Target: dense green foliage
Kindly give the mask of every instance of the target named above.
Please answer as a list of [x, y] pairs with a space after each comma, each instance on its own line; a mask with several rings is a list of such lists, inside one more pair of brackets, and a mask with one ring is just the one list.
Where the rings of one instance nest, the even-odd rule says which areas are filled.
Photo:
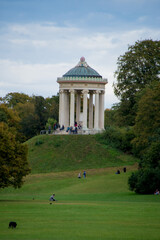
[[8, 107], [13, 108], [19, 103], [24, 104], [27, 102], [31, 101], [31, 97], [30, 97], [27, 95], [23, 93], [14, 92], [12, 93], [5, 94], [7, 95], [3, 98], [2, 97], [2, 102], [6, 104]]
[[[69, 240], [74, 239], [95, 240], [99, 239], [104, 240], [108, 239], [121, 240], [126, 240], [130, 239], [135, 240], [139, 239], [144, 240], [158, 240], [160, 233], [160, 216], [158, 213], [160, 209], [160, 197], [152, 195], [138, 195], [129, 191], [127, 184], [127, 180], [133, 167], [127, 166], [127, 172], [119, 175], [114, 174], [117, 168], [97, 169], [87, 170], [87, 179], [77, 179], [78, 171], [64, 172], [45, 174], [36, 174], [27, 176], [25, 185], [20, 189], [7, 188], [0, 191], [0, 239], [5, 240], [12, 239], [27, 240], [40, 239], [38, 240], [53, 239]], [[54, 192], [58, 201], [50, 205], [48, 197]], [[8, 225], [10, 221], [17, 221], [17, 229], [8, 229]]]
[[52, 118], [48, 118], [45, 128], [47, 129], [45, 130], [52, 129], [50, 130], [55, 130], [54, 127], [54, 125], [58, 122], [56, 120]]
[[7, 124], [1, 122], [0, 125], [0, 188], [4, 188], [10, 186], [16, 187], [20, 187], [23, 183], [23, 177], [27, 175], [30, 171], [30, 169], [28, 165], [27, 156], [27, 146], [25, 145], [20, 144], [16, 139], [16, 135], [15, 135], [11, 132], [12, 128], [9, 128]]
[[19, 131], [20, 129], [20, 119], [17, 113], [12, 109], [1, 103], [0, 108], [0, 188], [4, 188], [10, 186], [16, 187], [20, 187], [23, 183], [23, 177], [27, 175], [30, 171], [30, 170], [27, 159], [27, 145], [23, 145], [19, 142], [23, 138]]
[[[46, 124], [49, 118], [53, 118], [57, 122], [58, 122], [59, 100], [59, 96], [52, 96], [50, 99], [49, 97], [45, 99], [41, 96], [33, 96], [31, 97], [23, 93], [18, 93], [14, 92], [16, 93], [9, 93], [3, 98], [1, 98], [1, 103], [5, 104], [6, 108], [14, 110], [14, 114], [18, 116], [19, 118], [19, 122], [18, 131], [20, 135], [21, 133], [21, 138], [18, 139], [22, 141], [22, 142], [40, 133], [40, 131], [45, 129]], [[5, 120], [5, 116], [0, 113], [0, 122]]]
[[141, 41], [137, 41], [133, 46], [129, 46], [128, 51], [123, 55], [118, 58], [117, 66], [118, 64], [117, 70], [115, 74], [117, 81], [114, 85], [114, 91], [116, 95], [120, 98], [120, 103], [118, 112], [119, 118], [119, 124], [124, 125], [134, 125], [135, 121], [136, 111], [136, 97], [137, 93], [141, 91], [148, 85], [155, 81], [159, 82], [160, 64], [160, 41], [146, 40]]
[[[157, 177], [160, 172], [160, 115], [160, 41], [145, 40], [143, 41], [137, 41], [134, 46], [129, 46], [128, 50], [124, 55], [119, 57], [117, 62], [118, 66], [117, 70], [115, 74], [117, 81], [114, 85], [115, 94], [119, 97], [120, 102], [111, 109], [105, 112], [106, 136], [107, 141], [110, 142], [123, 151], [129, 151], [140, 158], [139, 167], [139, 171], [133, 174], [129, 180], [129, 184], [131, 189], [139, 193], [153, 193], [156, 188], [160, 189], [160, 183]], [[128, 129], [133, 129], [129, 133]], [[123, 130], [125, 134], [121, 134]], [[155, 175], [155, 177], [151, 176]]]
[[98, 140], [106, 145], [110, 146], [110, 145], [119, 149], [123, 151], [123, 152], [132, 153], [132, 141], [134, 138], [135, 137], [134, 132], [132, 127], [122, 128], [110, 126], [111, 127], [106, 127], [105, 131], [101, 134], [97, 135], [97, 139], [100, 139]]
[[102, 142], [100, 140], [98, 135], [41, 135], [33, 138], [27, 141], [28, 149], [29, 147], [28, 159], [32, 169], [32, 173], [47, 172], [54, 172], [71, 170], [80, 169], [87, 169], [117, 166], [134, 165], [138, 160], [129, 154], [125, 154], [121, 151], [117, 150], [111, 146], [107, 146]]
[[14, 110], [13, 112], [13, 109], [8, 108], [5, 104], [1, 104], [0, 107], [0, 120], [1, 124], [2, 122], [7, 124], [9, 128], [10, 127], [12, 130], [12, 132], [16, 133], [17, 130], [18, 132], [20, 119], [18, 115]]
[[104, 116], [104, 122], [105, 128], [111, 126], [119, 126], [118, 124], [117, 115], [116, 117], [117, 113], [117, 106], [118, 105], [114, 106], [110, 109], [105, 109]]
[[[138, 107], [136, 120], [134, 128], [136, 136], [132, 142], [133, 144], [133, 150], [138, 156], [142, 156], [141, 160], [139, 165], [141, 169], [137, 173], [133, 173], [129, 181], [131, 189], [137, 192], [142, 193], [153, 193], [155, 190], [160, 188], [160, 82], [154, 82], [149, 86], [142, 92], [138, 103]], [[133, 181], [134, 178], [134, 183]]]
[[135, 123], [134, 130], [136, 136], [133, 142], [135, 152], [139, 155], [143, 154], [146, 150], [147, 149], [151, 147], [152, 143], [159, 142], [160, 142], [160, 82], [154, 82], [145, 88], [138, 97], [138, 101], [137, 114]]
[[131, 190], [137, 192], [135, 193], [148, 194], [153, 194], [155, 191], [160, 185], [160, 169], [158, 168], [145, 168], [147, 169], [142, 168], [138, 171], [133, 173], [132, 174], [129, 178], [128, 182]]

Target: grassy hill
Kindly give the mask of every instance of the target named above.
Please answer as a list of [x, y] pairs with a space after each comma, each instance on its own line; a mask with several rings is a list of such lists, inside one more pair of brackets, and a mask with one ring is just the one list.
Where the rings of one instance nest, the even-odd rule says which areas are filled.
[[118, 166], [133, 165], [137, 160], [133, 156], [125, 154], [109, 146], [107, 146], [99, 142], [96, 135], [40, 135], [31, 139], [27, 142], [29, 149], [28, 157], [30, 165], [32, 169], [32, 173], [42, 173], [63, 171], [67, 171], [81, 169], [86, 169], [101, 168]]

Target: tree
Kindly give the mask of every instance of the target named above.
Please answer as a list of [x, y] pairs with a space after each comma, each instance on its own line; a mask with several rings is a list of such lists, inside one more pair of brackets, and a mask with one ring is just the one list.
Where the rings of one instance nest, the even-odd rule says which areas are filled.
[[21, 129], [20, 127], [20, 131], [25, 137], [24, 141], [25, 140], [28, 139], [34, 136], [39, 132], [37, 131], [38, 125], [38, 117], [35, 113], [35, 106], [33, 102], [27, 102], [23, 104], [22, 103], [18, 103], [15, 107], [15, 109], [19, 115], [20, 119], [20, 124], [19, 122]]
[[0, 121], [6, 122], [9, 126], [14, 125], [17, 131], [16, 134], [19, 138], [20, 141], [23, 142], [37, 134], [39, 134], [42, 129], [45, 129], [45, 126], [48, 118], [52, 118], [56, 120], [58, 123], [59, 109], [59, 95], [46, 98], [46, 99], [41, 96], [34, 96], [30, 97], [23, 93], [19, 93], [15, 92], [13, 93], [8, 93], [4, 98], [0, 98]]
[[134, 130], [136, 136], [132, 142], [134, 151], [140, 158], [139, 169], [136, 173], [132, 173], [131, 177], [129, 179], [129, 183], [130, 189], [138, 193], [144, 193], [152, 194], [155, 190], [160, 188], [160, 83], [155, 81], [144, 89], [138, 96], [138, 107]]
[[117, 83], [113, 83], [115, 95], [120, 98], [119, 114], [122, 118], [122, 123], [125, 125], [134, 125], [136, 113], [136, 98], [137, 92], [139, 92], [143, 89], [149, 84], [154, 81], [160, 81], [159, 75], [160, 71], [160, 41], [146, 40], [142, 41], [137, 41], [134, 46], [129, 46], [128, 51], [123, 55], [118, 58], [118, 67], [115, 73], [115, 77], [117, 78]]
[[50, 98], [46, 98], [46, 103], [48, 115], [49, 118], [53, 118], [54, 119], [58, 122], [59, 114], [59, 96], [57, 93], [57, 96], [53, 96]]
[[48, 130], [50, 126], [50, 130], [51, 128], [53, 131], [54, 124], [58, 122], [56, 120], [52, 118], [48, 118], [45, 128], [47, 129], [45, 130]]
[[160, 140], [160, 82], [153, 82], [153, 83], [146, 87], [141, 93], [138, 97], [139, 99], [138, 98], [137, 114], [135, 122], [134, 131], [136, 136], [134, 140], [133, 139], [134, 150], [137, 155], [142, 156], [151, 145], [154, 142], [159, 142]]
[[32, 98], [28, 96], [29, 95], [23, 93], [13, 92], [14, 93], [9, 93], [3, 98], [3, 102], [6, 104], [7, 104], [8, 107], [13, 107], [11, 108], [15, 107], [18, 103], [23, 103], [23, 104], [29, 101], [31, 101]]
[[12, 186], [16, 188], [20, 188], [22, 186], [23, 182], [23, 177], [30, 173], [30, 169], [27, 160], [27, 146], [19, 143], [16, 139], [10, 128], [8, 127], [6, 123], [2, 122], [0, 122], [0, 188], [4, 188], [10, 186]]
[[132, 173], [133, 174], [129, 177], [128, 181], [130, 188], [130, 190], [137, 192], [135, 193], [146, 194], [152, 194], [156, 191], [155, 190], [160, 188], [160, 168], [148, 168], [146, 169], [140, 169], [139, 171]]
[[105, 125], [104, 123], [106, 129], [107, 126], [111, 126], [115, 124], [115, 110], [111, 109], [105, 109], [104, 114], [104, 119]]
[[0, 122], [3, 122], [7, 124], [11, 130], [15, 135], [18, 135], [18, 131], [20, 127], [19, 125], [20, 119], [17, 112], [12, 109], [6, 108], [8, 107], [4, 104], [1, 104], [0, 107]]
[[155, 142], [152, 142], [150, 146], [148, 147], [150, 148], [147, 148], [146, 152], [143, 158], [140, 163], [140, 167], [147, 168], [159, 168], [160, 170], [160, 133], [159, 135], [159, 140]]
[[35, 113], [37, 116], [37, 133], [44, 129], [48, 118], [47, 110], [47, 106], [46, 101], [42, 96], [35, 96], [34, 102], [35, 108]]

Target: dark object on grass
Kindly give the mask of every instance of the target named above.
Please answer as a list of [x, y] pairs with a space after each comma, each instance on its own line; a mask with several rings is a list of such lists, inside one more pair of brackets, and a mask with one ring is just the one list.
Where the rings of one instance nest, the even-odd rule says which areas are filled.
[[123, 168], [124, 174], [126, 171], [126, 167]]
[[120, 174], [120, 170], [117, 170], [116, 174]]
[[16, 222], [11, 221], [9, 224], [9, 228], [16, 228], [17, 224]]

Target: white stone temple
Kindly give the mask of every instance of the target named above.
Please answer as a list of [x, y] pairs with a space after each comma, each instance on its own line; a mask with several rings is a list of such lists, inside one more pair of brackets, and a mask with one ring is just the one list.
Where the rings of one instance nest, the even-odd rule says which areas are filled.
[[80, 62], [73, 68], [61, 77], [57, 78], [57, 82], [59, 83], [59, 122], [60, 126], [64, 125], [65, 129], [68, 127], [74, 127], [75, 123], [82, 126], [81, 134], [93, 134], [104, 130], [104, 102], [105, 86], [108, 82], [107, 79], [102, 78], [102, 76], [87, 64], [84, 57], [81, 57]]

